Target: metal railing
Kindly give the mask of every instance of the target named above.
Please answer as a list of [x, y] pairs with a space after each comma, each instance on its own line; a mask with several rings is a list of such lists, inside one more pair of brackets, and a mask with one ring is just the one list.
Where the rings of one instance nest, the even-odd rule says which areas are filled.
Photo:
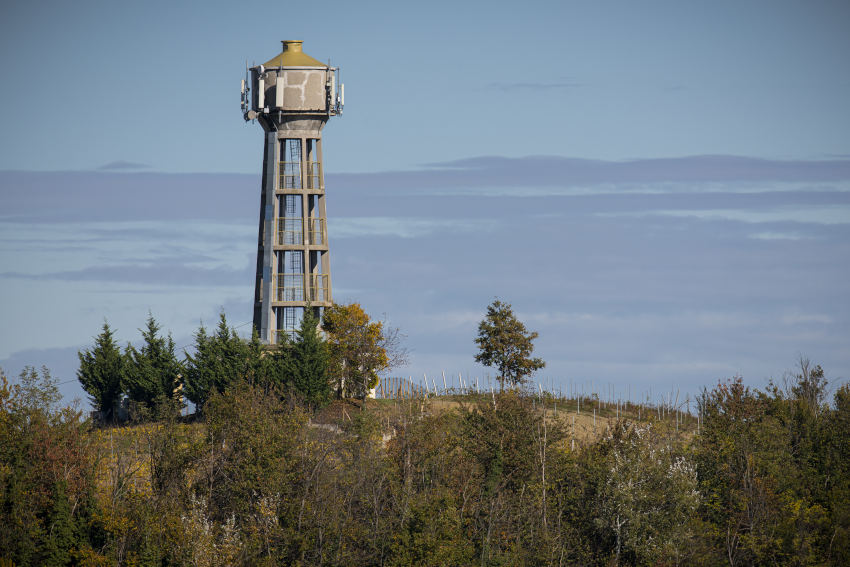
[[273, 282], [273, 301], [305, 301], [305, 278], [304, 274], [279, 274], [274, 275]]
[[277, 228], [276, 243], [279, 245], [300, 245], [304, 243], [303, 234], [303, 219], [299, 217], [277, 217]]
[[329, 276], [326, 274], [310, 274], [310, 290], [311, 300], [315, 302], [327, 302], [331, 301]]
[[273, 301], [308, 301], [305, 291], [305, 283], [309, 278], [309, 300], [317, 303], [330, 302], [331, 298], [330, 282], [328, 274], [276, 274], [273, 280]]
[[307, 189], [323, 189], [324, 185], [323, 186], [322, 168], [321, 163], [317, 161], [311, 161], [306, 163], [307, 169], [305, 179], [305, 184]]
[[282, 189], [301, 189], [302, 185], [301, 180], [301, 161], [279, 161], [279, 187]]
[[[322, 166], [320, 162], [316, 161], [309, 161], [305, 162], [295, 161], [278, 161], [279, 189], [305, 189], [320, 190], [324, 187], [323, 183]], [[302, 172], [302, 164], [305, 166]]]
[[[278, 217], [276, 225], [276, 234], [275, 241], [277, 245], [303, 245], [305, 242], [303, 231], [303, 219], [299, 217]], [[323, 245], [327, 243], [326, 228], [326, 223], [324, 218], [313, 217], [308, 219], [308, 231], [306, 244], [315, 245]]]
[[308, 232], [309, 244], [314, 245], [323, 245], [327, 243], [326, 228], [326, 223], [324, 218], [314, 217], [308, 219]]

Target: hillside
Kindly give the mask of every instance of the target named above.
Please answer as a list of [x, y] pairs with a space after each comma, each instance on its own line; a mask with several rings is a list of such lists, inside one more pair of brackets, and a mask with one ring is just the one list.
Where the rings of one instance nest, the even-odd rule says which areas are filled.
[[17, 393], [4, 394], [0, 424], [0, 485], [2, 489], [0, 564], [163, 565], [593, 565], [728, 564], [730, 552], [737, 564], [846, 565], [849, 536], [850, 388], [839, 389], [830, 405], [805, 398], [749, 390], [739, 380], [720, 384], [700, 400], [702, 422], [663, 408], [605, 407], [599, 402], [564, 400], [516, 393], [400, 400], [336, 401], [314, 414], [289, 397], [244, 383], [208, 401], [203, 415], [188, 420], [166, 411], [157, 419], [124, 426], [96, 428], [71, 410], [55, 411]]

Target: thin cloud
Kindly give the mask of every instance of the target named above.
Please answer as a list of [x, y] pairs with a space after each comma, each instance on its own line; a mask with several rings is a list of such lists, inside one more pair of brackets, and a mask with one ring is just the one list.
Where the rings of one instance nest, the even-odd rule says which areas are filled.
[[194, 286], [206, 288], [225, 287], [243, 284], [250, 281], [252, 273], [248, 268], [238, 270], [226, 267], [211, 268], [163, 262], [154, 264], [121, 264], [93, 266], [77, 270], [69, 270], [41, 273], [30, 273], [14, 271], [0, 272], [0, 279], [24, 279], [44, 281], [95, 282], [129, 283], [133, 284], [163, 286]]
[[675, 158], [616, 161], [591, 160], [554, 156], [530, 156], [513, 158], [496, 156], [485, 156], [425, 164], [419, 170], [339, 174], [328, 176], [328, 185], [380, 195], [442, 194], [497, 193], [504, 189], [543, 190], [547, 192], [588, 192], [587, 188], [658, 192], [726, 191], [723, 186], [743, 184], [749, 191], [764, 191], [764, 187], [776, 184], [794, 184], [825, 187], [832, 192], [838, 184], [845, 191], [850, 180], [850, 159], [816, 160], [772, 160], [735, 156], [707, 155]]
[[586, 85], [576, 82], [552, 82], [548, 83], [536, 82], [515, 82], [513, 83], [490, 83], [487, 88], [498, 90], [504, 92], [522, 91], [553, 90], [563, 90], [579, 88]]
[[757, 210], [723, 209], [688, 210], [655, 210], [635, 212], [600, 213], [597, 216], [620, 217], [635, 217], [658, 216], [696, 218], [702, 220], [719, 221], [731, 221], [747, 223], [792, 223], [834, 225], [850, 224], [850, 205], [831, 205], [829, 206], [808, 206], [788, 207], [779, 209]]
[[477, 232], [493, 230], [496, 226], [496, 221], [473, 219], [391, 218], [387, 217], [343, 217], [334, 219], [330, 238], [348, 238], [378, 236], [394, 236], [407, 239], [423, 237], [437, 232], [446, 233], [469, 232]]
[[119, 160], [117, 161], [113, 161], [98, 167], [98, 170], [112, 171], [117, 170], [132, 170], [149, 169], [152, 167], [148, 164]]
[[761, 232], [749, 235], [749, 238], [757, 240], [764, 240], [768, 241], [777, 240], [789, 240], [793, 241], [805, 239], [811, 237], [794, 232], [776, 232], [769, 231], [765, 232]]

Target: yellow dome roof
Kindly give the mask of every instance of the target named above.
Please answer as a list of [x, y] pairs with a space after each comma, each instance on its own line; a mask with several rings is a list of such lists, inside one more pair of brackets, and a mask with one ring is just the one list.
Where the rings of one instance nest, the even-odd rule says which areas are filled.
[[302, 51], [303, 40], [285, 40], [281, 42], [283, 46], [282, 53], [264, 63], [264, 67], [268, 68], [273, 67], [287, 67], [291, 66], [318, 67], [327, 67], [327, 65], [311, 57]]

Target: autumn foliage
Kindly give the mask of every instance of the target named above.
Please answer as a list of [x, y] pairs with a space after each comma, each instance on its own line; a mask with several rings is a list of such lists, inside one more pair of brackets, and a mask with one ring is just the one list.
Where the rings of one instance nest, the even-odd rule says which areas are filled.
[[121, 426], [97, 427], [75, 409], [59, 407], [55, 381], [47, 370], [26, 369], [12, 386], [0, 372], [0, 565], [355, 565], [378, 566], [439, 565], [848, 565], [850, 553], [850, 386], [843, 385], [829, 398], [822, 368], [803, 364], [786, 385], [754, 391], [739, 378], [723, 380], [700, 396], [700, 429], [684, 428], [664, 419], [621, 420], [597, 437], [576, 445], [552, 398], [519, 391], [465, 397], [457, 408], [440, 410], [427, 399], [369, 401], [355, 412], [351, 401], [340, 401], [318, 414], [285, 384], [259, 383], [252, 376], [241, 377], [222, 392], [211, 392], [202, 415], [190, 423], [166, 410], [156, 419]]

